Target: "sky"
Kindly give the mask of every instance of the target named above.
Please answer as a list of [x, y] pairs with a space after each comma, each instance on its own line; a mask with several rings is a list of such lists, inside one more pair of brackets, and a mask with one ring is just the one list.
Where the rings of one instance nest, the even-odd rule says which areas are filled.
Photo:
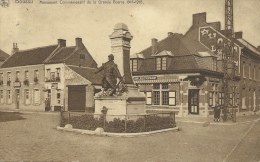
[[[113, 4], [113, 0], [94, 0], [98, 3], [94, 5], [92, 0], [92, 4], [60, 4], [58, 0], [58, 4], [40, 4], [39, 0], [33, 0], [33, 3], [24, 4], [14, 3], [16, 0], [9, 0], [10, 4], [9, 7], [4, 8], [0, 5], [0, 49], [10, 54], [14, 42], [18, 44], [19, 49], [21, 50], [57, 44], [57, 39], [66, 39], [68, 46], [74, 46], [76, 37], [82, 38], [83, 42], [90, 53], [99, 65], [107, 60], [107, 55], [111, 54], [111, 43], [108, 35], [112, 34], [114, 25], [118, 23], [125, 23], [128, 27], [130, 32], [133, 36], [131, 43], [131, 54], [137, 53], [151, 45], [151, 39], [156, 38], [160, 41], [166, 37], [168, 32], [179, 33], [185, 34], [192, 24], [192, 14], [203, 12], [207, 12], [207, 22], [211, 22], [220, 21], [223, 30], [224, 28], [224, 8], [225, 0], [142, 0], [142, 4], [126, 4], [127, 0], [115, 0], [118, 1], [124, 1], [125, 4]], [[243, 37], [252, 44], [256, 46], [260, 45], [260, 0], [234, 0], [234, 31], [243, 31]], [[112, 4], [98, 4], [102, 1], [110, 1]], [[43, 0], [47, 2], [52, 0]]]

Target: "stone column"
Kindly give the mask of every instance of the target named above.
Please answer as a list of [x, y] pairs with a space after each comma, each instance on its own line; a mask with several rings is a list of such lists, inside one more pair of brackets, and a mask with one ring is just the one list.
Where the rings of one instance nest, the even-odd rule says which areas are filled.
[[123, 23], [119, 23], [114, 26], [113, 33], [109, 36], [111, 40], [111, 51], [115, 58], [115, 62], [118, 66], [118, 68], [121, 74], [124, 78], [125, 82], [125, 84], [133, 84], [133, 82], [130, 69], [130, 47], [131, 49], [130, 42], [133, 37], [129, 31], [127, 25], [126, 25]]

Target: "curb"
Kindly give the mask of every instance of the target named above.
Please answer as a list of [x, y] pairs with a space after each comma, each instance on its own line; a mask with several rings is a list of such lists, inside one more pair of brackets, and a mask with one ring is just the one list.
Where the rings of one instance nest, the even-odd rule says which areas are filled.
[[29, 111], [23, 110], [25, 111], [21, 110], [0, 110], [2, 112], [16, 112], [26, 114], [40, 114], [55, 115], [60, 115], [60, 112], [57, 111], [53, 112], [47, 112], [43, 111], [45, 112], [37, 111], [39, 112], [35, 111]]
[[206, 121], [202, 122], [196, 121], [190, 121], [192, 120], [188, 121], [190, 120], [184, 121], [176, 121], [176, 123], [181, 122], [188, 123], [203, 124], [207, 123], [213, 125], [232, 125], [243, 124], [247, 123], [260, 121], [260, 118], [252, 120], [251, 120], [240, 122], [225, 123], [223, 122], [214, 122]]
[[147, 132], [135, 133], [114, 133], [106, 132], [98, 133], [94, 131], [89, 130], [77, 129], [68, 128], [57, 126], [57, 130], [65, 131], [70, 132], [74, 132], [83, 134], [94, 135], [103, 136], [120, 137], [131, 137], [142, 136], [158, 133], [166, 132], [171, 131], [175, 132], [179, 131], [179, 127], [177, 125], [175, 128], [171, 128], [159, 130]]

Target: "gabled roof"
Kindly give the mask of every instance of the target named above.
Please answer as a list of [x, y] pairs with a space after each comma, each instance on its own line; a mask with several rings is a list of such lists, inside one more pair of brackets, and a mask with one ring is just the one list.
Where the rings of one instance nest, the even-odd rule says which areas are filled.
[[1, 68], [5, 68], [12, 67], [21, 66], [32, 65], [43, 64], [44, 62], [49, 56], [58, 46], [56, 45], [53, 45], [49, 46], [42, 47], [26, 50], [21, 50], [16, 52], [7, 59], [1, 66]]
[[97, 74], [94, 72], [98, 69], [95, 68], [83, 67], [72, 66], [68, 65], [69, 68], [74, 71], [78, 74], [80, 75], [91, 82], [93, 86], [94, 85], [101, 85], [102, 79], [102, 73], [97, 73]]
[[[183, 56], [169, 57], [167, 63], [168, 64], [167, 71], [182, 71], [184, 72], [186, 70], [212, 70], [211, 67], [211, 63], [208, 63], [206, 59], [203, 57], [196, 55], [185, 55]], [[144, 72], [155, 71], [156, 69], [155, 63], [155, 59], [149, 58], [151, 59], [147, 59], [143, 60], [137, 72]]]
[[252, 44], [247, 41], [243, 39], [237, 39], [238, 41], [244, 45], [244, 47], [248, 48], [249, 49], [253, 52], [260, 56], [260, 51], [258, 51], [258, 49], [252, 45]]
[[0, 49], [0, 61], [3, 61], [9, 57], [10, 55]]
[[158, 53], [153, 54], [150, 56], [174, 56], [171, 51], [168, 51], [164, 50]]
[[[155, 53], [160, 53], [164, 51], [172, 52], [171, 53], [171, 55], [178, 56], [188, 55], [195, 54], [200, 55], [199, 52], [207, 52], [211, 54], [213, 56], [214, 54], [207, 48], [198, 41], [194, 40], [191, 39], [181, 34], [180, 34], [174, 33], [176, 34], [171, 35], [160, 41], [156, 44], [157, 48], [156, 50], [157, 52]], [[143, 54], [145, 58], [150, 58], [157, 54], [153, 54], [152, 51], [152, 46], [151, 46], [146, 49], [140, 52], [141, 53]]]
[[73, 54], [76, 48], [76, 46], [71, 46], [73, 47], [62, 47], [56, 52], [55, 53], [52, 57], [45, 61], [45, 63], [59, 63], [63, 62], [70, 56], [72, 55], [70, 54]]

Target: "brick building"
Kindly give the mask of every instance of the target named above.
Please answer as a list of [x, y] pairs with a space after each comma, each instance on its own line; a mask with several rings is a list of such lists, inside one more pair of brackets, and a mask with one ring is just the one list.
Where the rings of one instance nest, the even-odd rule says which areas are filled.
[[[95, 92], [92, 84], [87, 77], [82, 77], [81, 75], [74, 71], [72, 67], [87, 68], [86, 73], [94, 70], [97, 66], [95, 60], [93, 59], [84, 45], [81, 38], [76, 38], [76, 46], [66, 47], [66, 40], [58, 39], [58, 44], [54, 45], [25, 50], [19, 50], [16, 45], [14, 46], [13, 53], [2, 65], [0, 69], [0, 74], [2, 77], [3, 83], [0, 87], [0, 104], [2, 109], [15, 109], [35, 111], [46, 111], [46, 105], [49, 105], [47, 109], [53, 110], [59, 110], [62, 108], [69, 109], [68, 103], [73, 110], [81, 110], [87, 107], [93, 107], [94, 100], [89, 99], [87, 93], [93, 93]], [[67, 96], [74, 92], [80, 86], [85, 87], [90, 87], [88, 92], [80, 89], [80, 92], [84, 92], [80, 99], [76, 100], [68, 100]], [[82, 78], [81, 82], [75, 81], [75, 78]], [[94, 83], [98, 85], [98, 81]], [[97, 80], [102, 80], [98, 78]]]
[[[169, 32], [167, 37], [159, 42], [157, 39], [152, 39], [151, 46], [136, 54], [132, 55], [130, 59], [131, 63], [131, 68], [134, 82], [139, 85], [141, 91], [146, 94], [146, 103], [147, 111], [174, 111], [179, 116], [186, 116], [191, 114], [195, 114], [201, 116], [207, 116], [213, 113], [214, 107], [218, 104], [223, 106], [224, 100], [224, 91], [222, 81], [223, 77], [222, 52], [229, 50], [230, 41], [227, 37], [230, 31], [220, 30], [220, 22], [206, 23], [206, 13], [193, 14], [193, 24], [185, 35]], [[253, 46], [242, 38], [242, 32], [238, 32], [233, 40], [234, 57], [235, 67], [235, 76], [233, 81], [229, 83], [229, 87], [234, 89], [234, 93], [229, 95], [229, 102], [230, 106], [236, 106], [238, 112], [249, 113], [260, 110], [260, 89], [259, 85], [260, 75], [260, 64], [259, 66], [260, 56], [259, 51]]]

